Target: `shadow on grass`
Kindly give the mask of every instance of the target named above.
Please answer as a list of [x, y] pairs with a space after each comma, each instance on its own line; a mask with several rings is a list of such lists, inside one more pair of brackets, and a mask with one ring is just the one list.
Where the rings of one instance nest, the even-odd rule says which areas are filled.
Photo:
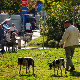
[[62, 77], [64, 76], [53, 74], [52, 73], [51, 77]]
[[74, 71], [69, 73], [71, 74], [69, 75], [79, 77], [80, 76], [80, 72]]
[[4, 51], [2, 52], [0, 51], [1, 54], [10, 53], [17, 53], [17, 51]]
[[24, 74], [26, 75], [21, 74], [19, 75], [20, 77], [25, 76], [29, 77], [33, 76], [37, 77], [37, 75], [33, 74], [35, 75], [31, 74]]
[[17, 51], [8, 51], [6, 52], [13, 53], [17, 53]]
[[5, 51], [3, 52], [0, 51], [1, 54], [5, 54], [6, 52]]

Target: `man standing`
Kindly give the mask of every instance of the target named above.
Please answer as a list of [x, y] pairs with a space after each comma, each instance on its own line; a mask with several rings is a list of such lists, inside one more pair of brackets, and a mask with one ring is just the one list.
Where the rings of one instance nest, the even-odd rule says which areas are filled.
[[[3, 40], [4, 34], [4, 30], [2, 29], [2, 25], [0, 23], [0, 44]], [[5, 51], [4, 50], [4, 47], [5, 46], [1, 45], [2, 49], [1, 52]], [[2, 41], [1, 42], [1, 40], [2, 40]]]
[[29, 32], [30, 34], [31, 30], [31, 24], [29, 20], [28, 23], [27, 22], [25, 28], [26, 26], [26, 32]]
[[14, 25], [14, 24], [13, 22], [11, 28], [10, 26], [10, 31], [12, 37], [12, 33], [15, 32], [16, 28]]
[[79, 40], [80, 36], [79, 31], [75, 26], [71, 25], [69, 21], [67, 19], [64, 23], [64, 25], [67, 29], [65, 31], [63, 35], [62, 40], [60, 40], [59, 46], [62, 46], [60, 45], [64, 43], [65, 52], [66, 56], [66, 61], [67, 59], [66, 64], [66, 70], [68, 70], [70, 65], [71, 69], [69, 70], [71, 71], [75, 70], [72, 60], [73, 55], [75, 48], [75, 47], [79, 45]]

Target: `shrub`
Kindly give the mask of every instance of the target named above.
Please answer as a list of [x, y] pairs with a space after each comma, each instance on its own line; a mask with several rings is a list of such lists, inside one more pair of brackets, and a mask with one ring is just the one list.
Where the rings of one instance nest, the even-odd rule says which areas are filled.
[[49, 47], [53, 47], [51, 48], [57, 47], [58, 42], [53, 39], [53, 40], [48, 41], [48, 43]]

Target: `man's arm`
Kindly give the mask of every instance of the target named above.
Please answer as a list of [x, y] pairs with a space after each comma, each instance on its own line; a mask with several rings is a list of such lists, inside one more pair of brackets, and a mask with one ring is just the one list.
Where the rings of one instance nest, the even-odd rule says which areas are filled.
[[61, 39], [59, 45], [60, 47], [61, 45], [62, 44], [66, 41], [69, 36], [69, 30], [67, 29], [64, 33], [62, 37], [62, 41]]
[[79, 34], [78, 37], [80, 40], [80, 31], [78, 29]]

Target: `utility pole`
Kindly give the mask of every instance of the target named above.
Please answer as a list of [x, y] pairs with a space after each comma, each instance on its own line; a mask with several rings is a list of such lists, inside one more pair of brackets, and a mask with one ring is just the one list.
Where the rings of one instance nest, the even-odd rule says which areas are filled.
[[45, 10], [44, 12], [44, 23], [43, 34], [43, 50], [44, 48], [44, 39], [45, 27]]
[[[43, 34], [43, 50], [44, 48], [44, 39], [45, 27], [45, 10], [44, 12], [44, 23]], [[45, 2], [44, 5], [45, 7]]]

